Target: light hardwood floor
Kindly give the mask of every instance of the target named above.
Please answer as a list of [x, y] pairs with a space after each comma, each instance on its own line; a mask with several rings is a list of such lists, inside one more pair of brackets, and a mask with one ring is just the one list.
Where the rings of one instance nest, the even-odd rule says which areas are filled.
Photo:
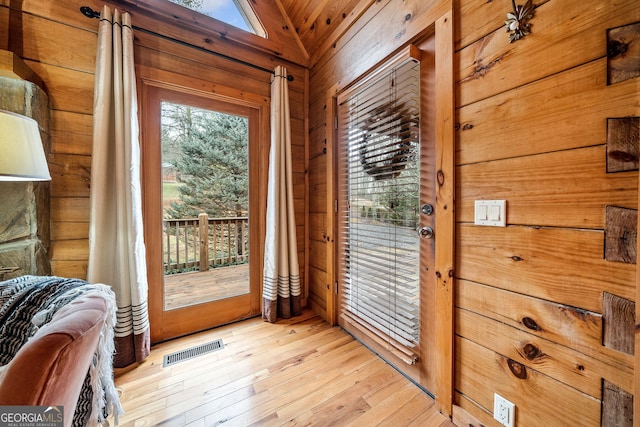
[[[116, 385], [122, 389], [121, 401], [126, 412], [120, 419], [120, 426], [308, 426], [428, 426], [448, 427], [454, 425], [434, 408], [434, 400], [338, 327], [332, 327], [308, 310], [301, 317], [271, 324], [256, 318], [193, 335], [154, 346], [147, 360], [134, 369], [116, 375]], [[163, 368], [163, 355], [208, 342], [215, 339], [222, 339], [225, 348]]]

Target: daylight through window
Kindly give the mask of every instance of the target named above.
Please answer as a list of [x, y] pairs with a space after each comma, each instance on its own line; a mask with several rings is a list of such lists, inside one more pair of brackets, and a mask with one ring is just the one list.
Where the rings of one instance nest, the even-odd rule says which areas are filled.
[[240, 29], [266, 38], [266, 33], [255, 13], [249, 4], [248, 0], [168, 0], [174, 3], [226, 23]]

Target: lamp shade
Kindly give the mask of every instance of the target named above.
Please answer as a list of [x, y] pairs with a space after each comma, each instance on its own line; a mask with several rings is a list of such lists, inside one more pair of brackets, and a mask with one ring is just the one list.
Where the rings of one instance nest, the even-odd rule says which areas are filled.
[[29, 117], [6, 111], [0, 109], [0, 181], [42, 181], [51, 180], [37, 122]]

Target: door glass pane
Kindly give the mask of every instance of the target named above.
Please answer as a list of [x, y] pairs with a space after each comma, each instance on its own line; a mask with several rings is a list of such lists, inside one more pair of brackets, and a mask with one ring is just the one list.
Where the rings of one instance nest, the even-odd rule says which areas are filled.
[[176, 103], [161, 102], [161, 131], [162, 159], [164, 302], [165, 310], [168, 310], [249, 293], [249, 233], [248, 118]]
[[339, 179], [339, 190], [343, 208], [340, 212], [341, 267], [341, 315], [347, 322], [388, 343], [388, 349], [401, 355], [401, 359], [412, 365], [417, 361], [420, 324], [419, 241], [418, 233], [420, 177], [419, 162], [419, 64], [412, 60], [393, 69], [356, 91], [339, 106], [339, 130], [341, 143]]

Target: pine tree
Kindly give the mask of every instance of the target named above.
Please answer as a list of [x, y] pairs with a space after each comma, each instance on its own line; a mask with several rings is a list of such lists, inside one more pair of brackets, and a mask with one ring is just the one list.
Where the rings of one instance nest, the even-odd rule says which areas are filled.
[[172, 202], [167, 212], [170, 218], [196, 218], [200, 212], [205, 212], [211, 217], [221, 217], [244, 216], [248, 214], [248, 118], [186, 106], [166, 103], [163, 106], [163, 147], [167, 147], [163, 153], [164, 159], [171, 159], [178, 172], [181, 185], [178, 187], [180, 202]]
[[193, 10], [196, 11], [200, 12], [203, 6], [203, 0], [169, 0], [172, 2], [183, 6]]

